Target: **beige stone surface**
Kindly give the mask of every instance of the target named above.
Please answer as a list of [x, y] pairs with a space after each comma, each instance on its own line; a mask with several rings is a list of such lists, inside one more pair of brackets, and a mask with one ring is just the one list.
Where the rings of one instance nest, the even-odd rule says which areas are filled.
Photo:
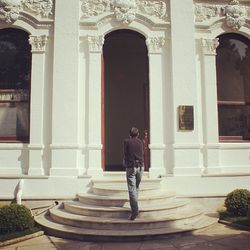
[[52, 249], [67, 250], [136, 250], [182, 250], [186, 249], [197, 250], [231, 250], [236, 249], [245, 250], [250, 249], [250, 232], [245, 231], [229, 227], [218, 223], [204, 230], [198, 231], [192, 234], [180, 234], [163, 237], [160, 239], [147, 240], [134, 242], [87, 242], [64, 239], [45, 235], [4, 247], [0, 249], [11, 250], [48, 250]]

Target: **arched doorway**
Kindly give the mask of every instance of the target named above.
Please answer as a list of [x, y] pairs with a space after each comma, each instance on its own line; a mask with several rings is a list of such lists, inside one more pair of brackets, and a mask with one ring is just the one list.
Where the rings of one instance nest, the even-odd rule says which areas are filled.
[[11, 28], [8, 28], [0, 30], [0, 142], [29, 142], [30, 118], [30, 92], [31, 70], [31, 47], [29, 43], [29, 34], [22, 30]]
[[149, 89], [148, 70], [148, 53], [145, 41], [145, 37], [138, 33], [130, 30], [117, 30], [106, 35], [103, 50], [104, 65], [103, 90], [103, 107], [102, 111], [103, 121], [103, 130], [102, 134], [104, 147], [103, 152], [103, 168], [107, 171], [120, 171], [124, 169], [123, 164], [123, 141], [128, 135], [129, 129], [133, 126], [138, 127], [140, 134], [140, 138], [145, 140], [145, 146], [146, 150], [145, 159], [146, 171], [149, 166], [148, 137], [149, 139], [149, 108], [148, 93]]

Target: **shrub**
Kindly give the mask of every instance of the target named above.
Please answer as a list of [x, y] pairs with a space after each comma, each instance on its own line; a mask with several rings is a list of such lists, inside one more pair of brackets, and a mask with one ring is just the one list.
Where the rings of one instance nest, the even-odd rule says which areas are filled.
[[28, 229], [32, 229], [34, 226], [34, 220], [29, 209], [22, 205], [12, 204], [0, 208], [0, 234], [3, 234], [13, 232], [22, 231]]
[[246, 189], [236, 189], [227, 195], [225, 202], [225, 207], [226, 207], [229, 214], [236, 216], [245, 216], [249, 213], [250, 205], [250, 191]]

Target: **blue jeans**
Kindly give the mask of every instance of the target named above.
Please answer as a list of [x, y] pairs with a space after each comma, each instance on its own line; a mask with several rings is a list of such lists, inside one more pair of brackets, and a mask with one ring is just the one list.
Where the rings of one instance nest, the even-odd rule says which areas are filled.
[[134, 215], [138, 215], [139, 211], [138, 206], [138, 199], [139, 187], [142, 177], [144, 169], [144, 167], [139, 168], [131, 167], [130, 168], [126, 168], [126, 173], [128, 189], [129, 197], [130, 201], [131, 213]]

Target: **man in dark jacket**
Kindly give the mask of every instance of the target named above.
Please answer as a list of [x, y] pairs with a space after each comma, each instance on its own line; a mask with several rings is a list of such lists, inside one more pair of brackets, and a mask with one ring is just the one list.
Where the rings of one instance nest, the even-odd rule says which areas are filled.
[[127, 183], [130, 202], [131, 212], [130, 220], [134, 220], [138, 215], [139, 214], [138, 203], [138, 195], [139, 187], [143, 173], [144, 169], [144, 146], [143, 141], [138, 138], [139, 136], [139, 132], [137, 128], [133, 127], [129, 130], [129, 134], [130, 138], [125, 140], [124, 143], [124, 159], [126, 170]]

